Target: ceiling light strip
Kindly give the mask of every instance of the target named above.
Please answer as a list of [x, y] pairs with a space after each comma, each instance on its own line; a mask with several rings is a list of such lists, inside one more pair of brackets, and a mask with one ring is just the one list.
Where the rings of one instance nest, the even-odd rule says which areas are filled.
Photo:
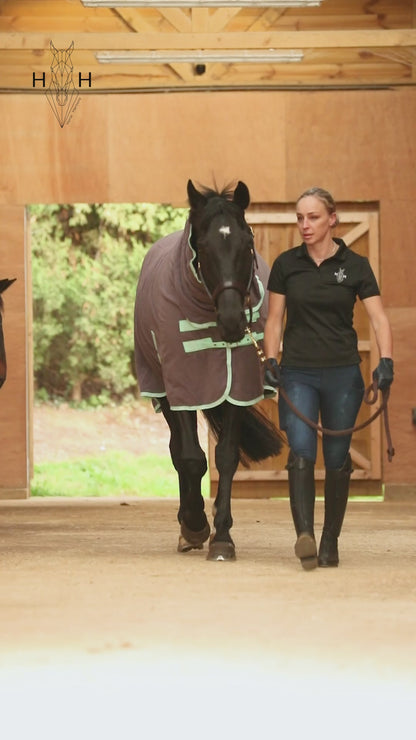
[[277, 51], [277, 50], [248, 51], [191, 51], [181, 52], [170, 51], [166, 52], [162, 51], [137, 52], [133, 51], [99, 51], [94, 54], [99, 63], [118, 64], [160, 64], [189, 63], [193, 64], [202, 63], [245, 63], [249, 64], [256, 63], [289, 63], [302, 61], [304, 55], [302, 51], [298, 50]]
[[254, 0], [81, 0], [84, 7], [107, 7], [112, 8], [121, 7], [132, 8], [130, 7], [143, 8], [147, 7], [160, 8], [172, 7], [177, 8], [220, 7], [234, 7], [238, 8], [251, 7], [270, 7], [285, 8], [308, 7], [315, 7], [320, 6], [322, 0], [258, 0], [257, 2]]

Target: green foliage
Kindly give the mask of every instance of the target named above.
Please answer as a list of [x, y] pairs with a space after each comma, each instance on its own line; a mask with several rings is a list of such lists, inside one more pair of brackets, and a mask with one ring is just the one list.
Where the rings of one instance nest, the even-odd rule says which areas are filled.
[[[59, 462], [36, 464], [34, 468], [34, 477], [31, 484], [31, 495], [39, 497], [59, 496], [70, 497], [112, 497], [116, 496], [155, 497], [178, 497], [178, 479], [169, 456], [148, 455], [136, 456], [131, 453], [114, 451], [105, 453], [101, 456]], [[203, 496], [209, 496], [209, 481], [207, 475], [204, 479]]]
[[34, 205], [30, 207], [33, 271], [34, 349], [34, 372], [37, 391], [69, 400], [98, 396], [105, 391], [108, 396], [119, 398], [126, 394], [135, 392], [133, 337], [133, 314], [136, 286], [143, 259], [149, 246], [162, 236], [183, 228], [187, 213], [186, 209], [175, 209], [169, 205], [143, 204], [88, 204], [56, 205]]

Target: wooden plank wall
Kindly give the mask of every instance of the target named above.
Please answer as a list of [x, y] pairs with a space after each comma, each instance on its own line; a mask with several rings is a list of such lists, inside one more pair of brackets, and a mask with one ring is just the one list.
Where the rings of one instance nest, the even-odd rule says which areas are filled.
[[415, 293], [414, 206], [416, 199], [416, 88], [380, 91], [282, 92], [216, 92], [136, 95], [84, 95], [70, 123], [61, 129], [44, 95], [7, 95], [0, 97], [0, 273], [6, 277], [18, 274], [19, 280], [6, 295], [5, 329], [10, 362], [9, 378], [0, 395], [0, 430], [2, 434], [0, 496], [6, 491], [28, 491], [27, 458], [30, 445], [26, 432], [29, 400], [26, 373], [28, 367], [25, 301], [30, 279], [24, 280], [25, 257], [23, 216], [25, 204], [36, 202], [97, 202], [150, 201], [185, 205], [187, 179], [212, 185], [214, 176], [219, 185], [238, 179], [246, 180], [254, 203], [293, 202], [304, 188], [317, 183], [331, 190], [338, 201], [378, 203], [380, 211], [381, 286], [395, 335], [396, 379], [391, 400], [391, 417], [396, 456], [392, 464], [382, 461], [383, 477], [388, 487], [416, 487], [415, 427], [411, 424], [411, 408], [416, 406], [414, 356]]
[[0, 391], [0, 498], [24, 498], [28, 492], [29, 436], [28, 431], [29, 406], [28, 387], [28, 372], [29, 368], [27, 346], [28, 328], [25, 291], [26, 271], [24, 242], [25, 238], [25, 210], [23, 206], [0, 206], [0, 273], [2, 278], [16, 278], [17, 280], [3, 295], [5, 306], [3, 325], [8, 370], [6, 382]]

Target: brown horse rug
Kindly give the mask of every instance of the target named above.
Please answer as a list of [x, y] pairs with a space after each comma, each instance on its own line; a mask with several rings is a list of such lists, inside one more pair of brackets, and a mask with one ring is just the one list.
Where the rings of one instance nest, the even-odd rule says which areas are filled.
[[[144, 259], [137, 289], [135, 309], [135, 357], [137, 374], [141, 395], [152, 398], [157, 409], [157, 399], [166, 396], [172, 410], [193, 410], [214, 407], [225, 401], [241, 406], [252, 405], [264, 398], [262, 370], [254, 347], [248, 335], [238, 342], [230, 344], [222, 341], [216, 323], [215, 306], [197, 275], [193, 262], [196, 255], [190, 243], [190, 226], [188, 220], [184, 230], [163, 238], [153, 245]], [[254, 337], [261, 342], [267, 313], [267, 284], [269, 267], [257, 254], [257, 264], [250, 294], [252, 321], [251, 326]]]

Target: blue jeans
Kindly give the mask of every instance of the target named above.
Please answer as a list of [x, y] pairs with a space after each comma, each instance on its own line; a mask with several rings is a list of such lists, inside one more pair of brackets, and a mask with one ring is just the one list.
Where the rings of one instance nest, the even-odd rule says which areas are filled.
[[[322, 426], [329, 429], [339, 430], [350, 428], [354, 426], [364, 394], [364, 383], [359, 365], [338, 367], [305, 369], [290, 367], [281, 367], [282, 386], [290, 400], [299, 411], [316, 424], [320, 413]], [[286, 432], [289, 445], [295, 455], [316, 461], [317, 449], [317, 432], [296, 416], [280, 395], [279, 404], [280, 428]], [[338, 469], [342, 467], [348, 454], [352, 434], [344, 436], [335, 436], [323, 435], [322, 442], [325, 467], [329, 469]]]

